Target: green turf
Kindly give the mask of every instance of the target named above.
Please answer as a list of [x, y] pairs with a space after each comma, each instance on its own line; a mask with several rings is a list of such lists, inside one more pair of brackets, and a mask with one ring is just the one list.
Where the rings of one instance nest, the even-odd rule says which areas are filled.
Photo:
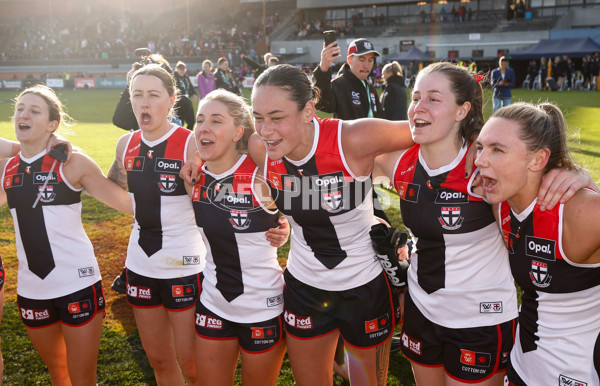
[[[120, 90], [79, 90], [59, 92], [69, 113], [78, 123], [72, 129], [74, 135], [66, 136], [75, 145], [80, 147], [98, 163], [106, 173], [113, 160], [116, 142], [125, 132], [111, 124], [113, 110], [119, 98]], [[598, 179], [600, 175], [600, 92], [535, 92], [523, 90], [514, 90], [514, 101], [521, 100], [531, 102], [548, 101], [557, 103], [566, 115], [571, 131], [576, 135], [571, 144], [573, 149], [577, 151], [576, 158]], [[136, 333], [128, 335], [105, 328], [100, 349], [98, 384], [113, 385], [127, 385], [154, 384], [152, 373]], [[49, 384], [47, 371], [36, 354], [19, 319], [16, 304], [12, 302], [6, 304], [1, 330], [5, 365], [4, 383], [8, 385]], [[0, 137], [15, 139], [10, 118], [12, 114], [12, 100], [17, 94], [9, 91], [0, 91]], [[93, 223], [106, 220], [119, 214], [92, 198], [85, 197], [83, 217], [85, 222]], [[414, 385], [409, 367], [401, 357], [392, 355], [389, 384], [398, 386], [403, 378], [403, 385]], [[295, 384], [286, 358], [278, 384], [289, 385]], [[388, 212], [394, 225], [401, 226], [401, 221], [396, 202]], [[490, 91], [486, 90], [485, 116], [491, 115], [491, 102]], [[0, 210], [0, 221], [10, 216], [5, 205]], [[0, 251], [12, 241], [0, 238]], [[0, 232], [7, 231], [7, 227], [0, 224]], [[336, 385], [341, 381], [336, 378]], [[392, 195], [391, 200], [398, 199]], [[245, 91], [246, 98], [249, 93]], [[239, 385], [239, 373], [237, 379]]]

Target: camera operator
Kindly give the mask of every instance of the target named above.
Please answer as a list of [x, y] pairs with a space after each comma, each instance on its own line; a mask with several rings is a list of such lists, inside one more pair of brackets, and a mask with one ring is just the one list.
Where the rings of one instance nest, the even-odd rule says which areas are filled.
[[[138, 69], [148, 64], [154, 63], [158, 64], [173, 75], [173, 71], [168, 62], [161, 54], [152, 54], [148, 48], [142, 48], [135, 51], [136, 56], [143, 58], [138, 62], [134, 62], [127, 74], [127, 86], [123, 91], [113, 116], [113, 125], [129, 131], [137, 131], [139, 127], [130, 102], [129, 83], [132, 74]], [[193, 130], [195, 123], [195, 116], [193, 104], [190, 98], [180, 95], [175, 104], [174, 109], [176, 117], [171, 122], [187, 127], [189, 130]]]

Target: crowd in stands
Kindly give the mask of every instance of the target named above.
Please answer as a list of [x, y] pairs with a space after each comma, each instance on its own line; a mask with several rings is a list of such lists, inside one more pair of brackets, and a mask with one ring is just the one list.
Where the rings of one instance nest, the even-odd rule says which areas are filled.
[[300, 22], [297, 27], [296, 32], [296, 37], [301, 39], [304, 38], [321, 38], [323, 31], [330, 30], [336, 31], [337, 36], [341, 38], [354, 35], [355, 31], [352, 25], [333, 27], [333, 26], [322, 23], [320, 19], [315, 19], [308, 22]]
[[262, 15], [249, 11], [238, 11], [243, 14], [236, 15], [231, 19], [243, 21], [238, 25], [227, 20], [208, 23], [193, 23], [188, 34], [186, 25], [174, 18], [167, 18], [159, 24], [154, 21], [149, 21], [141, 16], [131, 15], [124, 19], [113, 17], [100, 17], [82, 24], [81, 19], [68, 16], [55, 16], [53, 20], [19, 19], [0, 23], [0, 60], [46, 60], [70, 58], [92, 59], [133, 58], [134, 48], [147, 47], [154, 52], [159, 52], [166, 56], [222, 56], [234, 49], [248, 53], [252, 56], [252, 46], [263, 37], [264, 32], [270, 33], [279, 20], [279, 15], [276, 13], [266, 18], [265, 28], [255, 21], [262, 19]]
[[444, 4], [433, 6], [421, 6], [419, 11], [416, 15], [405, 17], [386, 17], [383, 13], [367, 17], [361, 12], [352, 15], [351, 19], [346, 23], [338, 23], [342, 25], [330, 25], [318, 18], [308, 21], [303, 21], [299, 23], [296, 30], [295, 37], [300, 38], [314, 38], [320, 36], [324, 30], [335, 30], [338, 36], [342, 37], [355, 35], [356, 28], [366, 26], [372, 27], [396, 25], [407, 23], [457, 23], [468, 22], [477, 18], [470, 6], [459, 5], [458, 7], [453, 4], [449, 11]]

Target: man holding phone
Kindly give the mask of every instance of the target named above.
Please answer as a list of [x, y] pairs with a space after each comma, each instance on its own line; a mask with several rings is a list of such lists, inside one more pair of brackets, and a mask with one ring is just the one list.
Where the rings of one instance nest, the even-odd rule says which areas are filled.
[[[318, 67], [312, 72], [316, 87], [321, 90], [321, 96], [317, 102], [316, 108], [322, 111], [332, 113], [335, 118], [347, 120], [370, 117], [382, 117], [382, 109], [374, 87], [367, 79], [374, 66], [376, 57], [380, 56], [370, 41], [362, 38], [354, 40], [347, 49], [347, 62], [343, 64], [338, 73], [336, 78], [332, 80], [330, 69], [333, 61], [341, 55], [341, 50], [335, 39], [335, 35], [331, 36], [331, 31], [324, 31], [325, 43], [321, 54], [321, 60]], [[333, 42], [327, 43], [333, 38]]]
[[[375, 58], [380, 56], [371, 42], [363, 38], [354, 40], [348, 47], [346, 62], [342, 66], [333, 80], [330, 69], [333, 61], [341, 56], [341, 49], [337, 44], [334, 31], [324, 31], [324, 41], [320, 63], [313, 72], [313, 77], [316, 87], [320, 89], [320, 96], [316, 102], [315, 107], [322, 111], [333, 113], [334, 118], [345, 120], [350, 120], [370, 117], [383, 118], [382, 108], [374, 87], [367, 79], [373, 69], [375, 62]], [[389, 354], [391, 340], [386, 344], [377, 347], [377, 357], [383, 360], [377, 362], [377, 373], [382, 376], [384, 385], [387, 377]], [[343, 342], [340, 340], [335, 358], [334, 368], [337, 373], [347, 380], [344, 368]], [[374, 215], [390, 223], [377, 198], [375, 191], [373, 189]]]

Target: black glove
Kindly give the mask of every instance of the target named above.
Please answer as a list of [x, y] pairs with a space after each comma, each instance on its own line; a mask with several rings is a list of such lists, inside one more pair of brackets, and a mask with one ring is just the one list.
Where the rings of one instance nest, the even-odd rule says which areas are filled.
[[399, 288], [407, 285], [407, 272], [409, 265], [409, 261], [398, 261], [397, 249], [404, 247], [407, 241], [408, 237], [407, 233], [402, 232], [395, 228], [389, 227], [382, 223], [372, 225], [370, 233], [373, 247], [377, 254], [377, 258], [388, 276], [392, 285]]

